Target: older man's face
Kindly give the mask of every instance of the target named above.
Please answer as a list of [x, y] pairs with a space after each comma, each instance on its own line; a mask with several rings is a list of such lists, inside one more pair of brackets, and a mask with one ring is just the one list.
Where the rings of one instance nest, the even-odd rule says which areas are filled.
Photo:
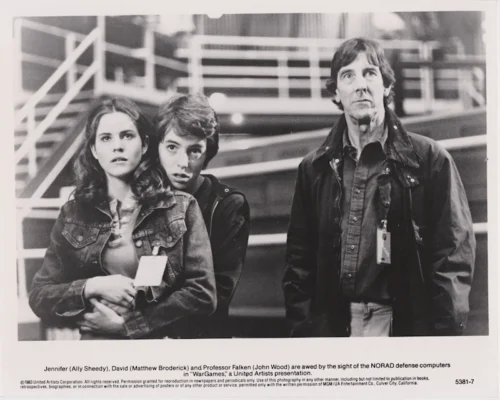
[[381, 72], [379, 67], [370, 63], [365, 52], [361, 52], [353, 62], [341, 68], [337, 75], [337, 88], [335, 94], [335, 100], [342, 103], [345, 113], [353, 119], [361, 121], [373, 120], [379, 115], [383, 115], [384, 109], [384, 97], [388, 95], [390, 91], [390, 87], [386, 88], [384, 85]]

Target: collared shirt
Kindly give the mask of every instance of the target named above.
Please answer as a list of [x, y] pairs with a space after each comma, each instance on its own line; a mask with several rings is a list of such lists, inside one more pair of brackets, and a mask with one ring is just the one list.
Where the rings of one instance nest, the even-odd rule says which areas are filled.
[[139, 213], [141, 208], [137, 201], [130, 191], [121, 203], [116, 199], [110, 200], [109, 205], [112, 218], [111, 236], [102, 254], [103, 260], [103, 267], [111, 274], [120, 274], [134, 279], [138, 265], [138, 260], [132, 235], [133, 230]]
[[382, 125], [375, 129], [379, 130], [378, 139], [365, 145], [357, 162], [357, 149], [350, 144], [347, 129], [344, 134], [343, 143], [344, 158], [342, 186], [343, 191], [342, 208], [342, 256], [341, 280], [343, 294], [351, 300], [383, 302], [391, 299], [388, 289], [390, 268], [386, 265], [378, 265], [376, 261], [376, 240], [377, 228], [381, 223], [377, 210], [378, 194], [378, 178], [383, 171], [386, 159], [385, 144], [388, 134], [388, 129]]

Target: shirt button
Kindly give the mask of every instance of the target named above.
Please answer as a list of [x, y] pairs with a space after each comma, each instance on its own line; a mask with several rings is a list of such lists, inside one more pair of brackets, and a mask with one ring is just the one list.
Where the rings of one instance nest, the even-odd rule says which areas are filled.
[[361, 190], [360, 192], [360, 189], [356, 189], [356, 193], [359, 194], [360, 194]]
[[352, 276], [351, 272], [350, 274], [349, 272], [347, 275], [348, 278], [351, 278]]
[[390, 173], [390, 168], [387, 167], [386, 170], [387, 173]]
[[355, 246], [353, 245], [351, 245], [350, 248], [352, 250], [354, 250]]
[[142, 244], [143, 244], [141, 240], [137, 240], [135, 244], [138, 248], [142, 246]]
[[396, 129], [397, 129], [397, 125], [393, 125], [393, 128]]
[[81, 242], [83, 240], [83, 236], [81, 235], [80, 234], [77, 238], [77, 241]]
[[227, 193], [228, 191], [229, 193], [229, 189], [227, 188], [223, 191]]
[[414, 177], [413, 179], [412, 177], [410, 180], [411, 183], [414, 183], [415, 181]]
[[353, 220], [356, 221], [359, 219], [357, 217], [353, 217]]

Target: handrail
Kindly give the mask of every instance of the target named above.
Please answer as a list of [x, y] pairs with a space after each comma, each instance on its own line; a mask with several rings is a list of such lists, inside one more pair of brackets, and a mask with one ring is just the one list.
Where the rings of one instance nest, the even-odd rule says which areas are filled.
[[15, 120], [15, 126], [17, 126], [22, 120], [28, 116], [28, 114], [36, 105], [49, 91], [69, 69], [83, 53], [99, 36], [99, 32], [97, 28], [93, 29], [68, 58], [62, 62], [60, 66], [40, 88], [27, 102], [20, 111], [16, 113]]
[[[206, 170], [206, 173], [214, 175], [220, 178], [229, 178], [267, 174], [286, 171], [292, 171], [298, 167], [304, 157], [297, 157], [288, 159], [270, 161], [216, 168]], [[446, 139], [438, 141], [446, 150], [456, 150], [486, 146], [487, 142], [487, 135], [477, 135], [477, 136], [458, 138]], [[325, 129], [325, 136], [328, 131]]]
[[[235, 36], [197, 35], [197, 39], [201, 44], [216, 45], [241, 45], [258, 46], [281, 47], [308, 47], [312, 44], [318, 47], [323, 47], [332, 48], [339, 47], [346, 39], [316, 38], [301, 38], [279, 37], [245, 36]], [[413, 40], [381, 40], [380, 42], [383, 48], [413, 48], [417, 49], [420, 45], [421, 41]], [[432, 46], [436, 45], [437, 41], [427, 42]]]
[[[272, 246], [283, 245], [286, 244], [287, 233], [276, 233], [274, 234], [255, 234], [249, 236], [248, 247]], [[24, 249], [18, 253], [18, 258], [23, 259], [39, 259], [44, 257], [47, 248], [31, 248], [29, 249]], [[488, 234], [488, 230], [486, 221], [481, 223], [473, 223], [473, 230], [476, 235], [483, 235]]]
[[[219, 154], [234, 151], [243, 151], [254, 150], [260, 148], [266, 148], [271, 145], [289, 143], [296, 143], [301, 141], [325, 138], [329, 131], [328, 127], [315, 130], [264, 137], [253, 137], [236, 140], [228, 142], [221, 142], [219, 149]], [[421, 125], [444, 120], [455, 120], [459, 119], [463, 121], [471, 120], [469, 119], [482, 114], [486, 119], [486, 107], [479, 107], [479, 108], [457, 112], [435, 113], [437, 114], [405, 117], [402, 118], [403, 125], [408, 126], [412, 125], [419, 126]]]
[[55, 120], [59, 115], [76, 95], [88, 80], [96, 73], [98, 66], [96, 62], [95, 62], [89, 66], [85, 72], [74, 85], [61, 99], [45, 118], [27, 138], [15, 153], [15, 163], [18, 163], [28, 152], [31, 146], [33, 146], [40, 136], [42, 136], [45, 131]]
[[22, 24], [23, 26], [33, 30], [37, 30], [41, 32], [50, 34], [61, 37], [65, 37], [69, 34], [73, 34], [79, 40], [83, 40], [87, 35], [65, 29], [48, 25], [35, 21], [28, 20], [21, 17]]
[[[107, 41], [104, 45], [106, 51], [121, 55], [132, 58], [139, 59], [144, 58], [138, 55], [138, 51], [143, 49], [139, 49], [131, 48], [124, 46], [112, 43], [107, 43]], [[187, 72], [187, 65], [184, 63], [170, 58], [154, 55], [155, 64], [163, 66], [177, 70], [183, 72]]]
[[[42, 56], [25, 53], [21, 53], [21, 61], [30, 62], [49, 67], [56, 69], [61, 65], [62, 60], [58, 60]], [[76, 64], [76, 68], [79, 73], [83, 71], [88, 67], [80, 64]]]

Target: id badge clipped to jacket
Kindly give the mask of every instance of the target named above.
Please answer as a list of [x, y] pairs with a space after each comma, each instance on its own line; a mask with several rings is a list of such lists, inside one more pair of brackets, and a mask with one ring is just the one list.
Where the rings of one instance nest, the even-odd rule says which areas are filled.
[[391, 234], [387, 230], [387, 220], [382, 220], [382, 228], [378, 227], [377, 230], [377, 264], [391, 264]]
[[155, 245], [151, 256], [141, 256], [134, 281], [134, 287], [145, 286], [159, 286], [162, 282], [164, 273], [168, 260], [168, 256], [164, 255], [158, 255], [159, 247]]

